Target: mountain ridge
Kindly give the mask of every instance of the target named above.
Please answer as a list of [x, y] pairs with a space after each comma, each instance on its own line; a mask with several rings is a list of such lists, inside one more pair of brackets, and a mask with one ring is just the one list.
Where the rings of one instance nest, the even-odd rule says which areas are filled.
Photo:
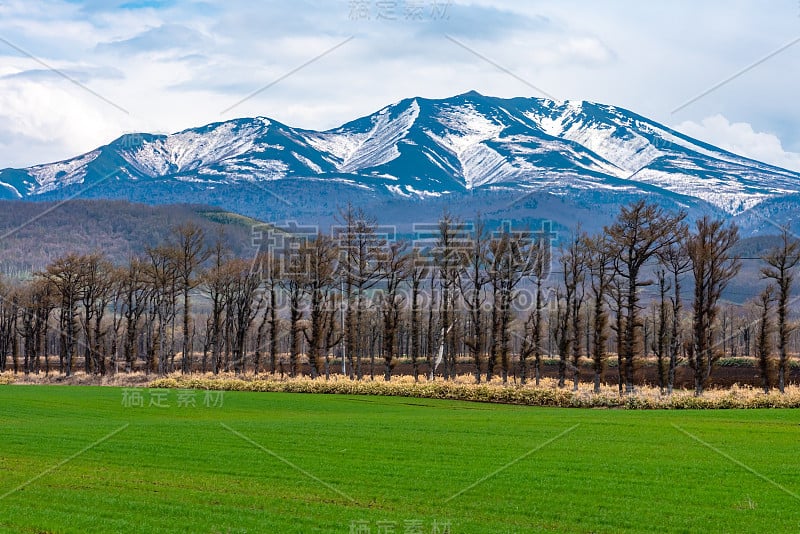
[[[427, 210], [419, 206], [436, 198], [462, 205], [478, 192], [492, 196], [491, 205], [522, 197], [579, 199], [598, 208], [618, 203], [613, 197], [649, 196], [661, 204], [748, 221], [748, 212], [769, 200], [769, 213], [792, 211], [773, 207], [784, 199], [793, 206], [800, 201], [800, 173], [758, 162], [692, 138], [624, 108], [585, 101], [560, 101], [522, 97], [503, 99], [472, 91], [444, 99], [406, 98], [370, 114], [325, 131], [294, 128], [268, 117], [237, 118], [169, 134], [126, 134], [104, 146], [70, 159], [26, 168], [0, 170], [0, 197], [48, 201], [90, 190], [90, 196], [165, 203], [178, 200], [213, 204], [264, 219], [283, 210], [280, 204], [297, 204], [303, 216], [331, 217], [336, 210], [312, 208], [321, 195], [339, 204], [353, 200], [378, 206], [406, 203], [415, 215]], [[538, 218], [536, 213], [517, 213], [521, 219]]]

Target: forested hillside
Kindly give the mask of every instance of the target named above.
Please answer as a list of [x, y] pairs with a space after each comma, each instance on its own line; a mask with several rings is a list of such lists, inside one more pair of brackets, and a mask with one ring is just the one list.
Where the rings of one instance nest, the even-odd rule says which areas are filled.
[[52, 261], [69, 253], [87, 253], [99, 251], [116, 264], [125, 263], [131, 256], [143, 253], [146, 246], [154, 246], [166, 240], [171, 228], [189, 222], [196, 224], [211, 236], [223, 231], [226, 243], [236, 255], [246, 255], [251, 241], [251, 228], [257, 221], [216, 208], [193, 205], [152, 206], [122, 201], [96, 200], [74, 200], [60, 203], [52, 202], [40, 203], [17, 201], [0, 201], [0, 273], [11, 278], [25, 277], [34, 271], [41, 270]]

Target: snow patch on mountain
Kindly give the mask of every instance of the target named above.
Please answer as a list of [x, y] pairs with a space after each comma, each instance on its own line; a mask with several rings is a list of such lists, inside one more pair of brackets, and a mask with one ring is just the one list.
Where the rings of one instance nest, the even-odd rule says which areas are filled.
[[124, 159], [143, 173], [152, 177], [195, 170], [210, 164], [219, 162], [229, 158], [242, 155], [253, 149], [256, 140], [269, 126], [260, 121], [258, 125], [252, 124], [242, 126], [235, 122], [218, 123], [208, 131], [189, 130], [161, 138], [146, 144], [134, 151], [126, 151], [121, 154]]
[[210, 166], [197, 169], [196, 174], [204, 176], [217, 176], [228, 181], [247, 181], [252, 182], [260, 180], [276, 180], [286, 177], [290, 166], [281, 160], [267, 159], [253, 159], [243, 161], [233, 160], [224, 162], [218, 166]]
[[317, 164], [313, 162], [309, 159], [293, 151], [292, 154], [297, 160], [308, 168], [313, 172], [319, 174], [323, 172], [321, 168]]
[[348, 131], [341, 129], [318, 134], [305, 135], [305, 138], [310, 145], [331, 155], [338, 171], [348, 173], [379, 166], [392, 161], [401, 155], [397, 145], [404, 138], [419, 116], [420, 108], [417, 100], [412, 100], [409, 106], [395, 117], [392, 117], [393, 105], [385, 108], [372, 117], [372, 126], [368, 132]]
[[663, 154], [644, 137], [634, 133], [619, 123], [613, 115], [610, 123], [601, 123], [586, 114], [584, 110], [584, 102], [570, 101], [559, 107], [547, 106], [543, 110], [529, 111], [524, 114], [537, 124], [541, 130], [551, 136], [571, 140], [586, 148], [610, 162], [614, 166], [604, 166], [605, 170], [618, 177], [624, 177], [642, 168]]
[[644, 169], [635, 175], [636, 181], [658, 186], [679, 194], [700, 199], [718, 207], [732, 215], [740, 213], [754, 207], [764, 200], [772, 196], [767, 192], [748, 187], [743, 184], [719, 178], [707, 177], [699, 177], [695, 175], [672, 172], [668, 173], [652, 169]]
[[444, 135], [438, 135], [429, 130], [425, 132], [433, 140], [456, 156], [460, 166], [459, 170], [468, 190], [490, 183], [507, 180], [518, 174], [520, 170], [513, 165], [503, 156], [485, 144], [485, 141], [496, 139], [506, 126], [481, 114], [473, 105], [468, 104], [461, 106], [450, 106], [441, 110], [436, 119], [446, 129]]
[[327, 155], [326, 159], [340, 169], [343, 163], [349, 159], [366, 141], [369, 135], [369, 131], [364, 132], [352, 131], [345, 131], [341, 129], [329, 132], [305, 134], [305, 138], [309, 145]]
[[63, 186], [82, 183], [86, 175], [86, 166], [100, 155], [100, 150], [96, 150], [82, 156], [65, 161], [51, 164], [35, 166], [28, 169], [28, 173], [36, 183], [29, 183], [29, 192], [32, 194], [39, 194], [47, 192]]
[[4, 182], [0, 182], [0, 188], [3, 188], [7, 190], [9, 194], [11, 194], [12, 198], [20, 199], [24, 197], [23, 196], [16, 188], [9, 184]]
[[420, 108], [415, 99], [408, 108], [395, 118], [391, 117], [390, 108], [382, 110], [374, 120], [374, 125], [372, 129], [355, 150], [344, 159], [339, 169], [340, 172], [351, 172], [366, 168], [376, 167], [389, 162], [401, 156], [397, 146], [399, 141], [403, 139], [419, 116]]

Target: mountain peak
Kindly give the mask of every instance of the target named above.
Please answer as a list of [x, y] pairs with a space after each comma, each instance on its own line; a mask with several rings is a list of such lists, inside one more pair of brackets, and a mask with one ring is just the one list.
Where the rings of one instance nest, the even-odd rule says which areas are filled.
[[468, 97], [472, 97], [485, 98], [485, 95], [484, 95], [473, 89], [458, 95], [457, 96], [453, 98]]

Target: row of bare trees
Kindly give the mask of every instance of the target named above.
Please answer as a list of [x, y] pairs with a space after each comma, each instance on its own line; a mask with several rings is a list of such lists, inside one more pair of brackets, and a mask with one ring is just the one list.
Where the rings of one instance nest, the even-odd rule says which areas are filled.
[[[76, 356], [82, 355], [86, 373], [106, 374], [108, 362], [117, 366], [119, 357], [129, 371], [140, 353], [146, 354], [148, 368], [162, 372], [174, 366], [178, 312], [183, 316], [183, 351], [189, 350], [191, 331], [191, 293], [200, 283], [199, 268], [207, 255], [204, 233], [193, 224], [175, 228], [174, 242], [150, 249], [141, 257], [134, 258], [125, 266], [115, 266], [100, 253], [67, 255], [54, 261], [28, 282], [2, 286], [0, 298], [0, 368], [5, 369], [7, 358], [11, 353], [15, 372], [19, 364], [19, 346], [23, 347], [22, 370], [26, 372], [50, 371], [47, 355], [59, 354], [59, 371], [72, 374]], [[144, 343], [144, 332], [148, 342]]]
[[[644, 354], [655, 355], [659, 387], [671, 393], [678, 365], [685, 361], [691, 367], [698, 396], [707, 387], [727, 339], [727, 315], [720, 316], [722, 293], [739, 271], [741, 261], [732, 253], [739, 238], [737, 228], [704, 216], [690, 228], [684, 213], [671, 213], [642, 200], [621, 208], [614, 223], [595, 236], [577, 229], [559, 240], [559, 249], [551, 250], [556, 235], [548, 223], [535, 230], [513, 228], [507, 223], [491, 229], [480, 217], [468, 223], [445, 213], [436, 224], [418, 226], [414, 241], [400, 240], [362, 210], [347, 205], [331, 231], [266, 226], [258, 229], [261, 247], [250, 260], [232, 257], [221, 236], [211, 241], [199, 227], [189, 224], [174, 228], [171, 239], [118, 267], [99, 254], [68, 255], [53, 262], [31, 280], [0, 286], [0, 370], [51, 373], [51, 356], [58, 356], [58, 371], [70, 375], [81, 360], [86, 373], [102, 374], [136, 368], [155, 373], [206, 371], [309, 373], [313, 378], [335, 372], [334, 361], [341, 362], [342, 372], [356, 379], [375, 376], [376, 363], [389, 381], [399, 358], [406, 357], [415, 379], [424, 372], [450, 379], [469, 369], [477, 382], [514, 377], [539, 384], [544, 357], [557, 357], [559, 386], [578, 388], [582, 359], [590, 359], [595, 391], [599, 390], [614, 354], [620, 393], [633, 393]], [[771, 386], [771, 370], [777, 366], [777, 386], [783, 392], [789, 369], [790, 304], [799, 244], [784, 230], [781, 245], [764, 257], [763, 276], [769, 283], [755, 305], [760, 314], [746, 329], [749, 349], [751, 331], [765, 391]], [[692, 288], [691, 306], [684, 304], [685, 287]], [[654, 298], [644, 299], [644, 289], [656, 289]]]

